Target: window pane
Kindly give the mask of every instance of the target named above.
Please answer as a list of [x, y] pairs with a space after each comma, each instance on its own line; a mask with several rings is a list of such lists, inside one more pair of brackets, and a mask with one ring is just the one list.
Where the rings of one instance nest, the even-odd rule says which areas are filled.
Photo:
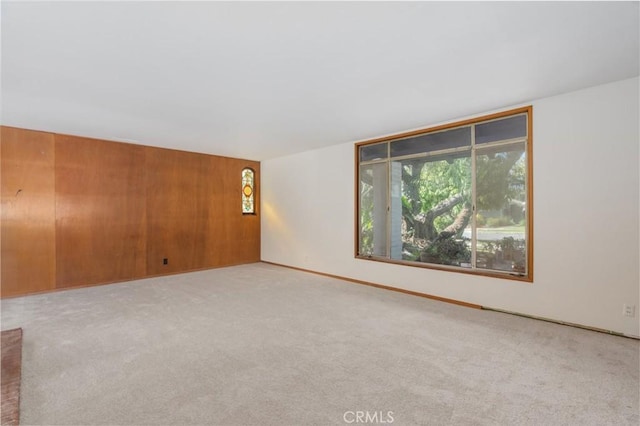
[[245, 168], [242, 172], [242, 214], [250, 214], [255, 213], [254, 198], [254, 171], [249, 168]]
[[471, 142], [471, 138], [470, 127], [463, 127], [440, 132], [427, 134], [391, 142], [391, 157], [395, 157], [415, 154], [420, 153], [432, 152], [441, 150], [466, 146], [470, 146]]
[[358, 218], [359, 224], [358, 255], [403, 261], [409, 264], [432, 264], [454, 266], [450, 269], [467, 268], [475, 272], [492, 271], [505, 276], [516, 275], [530, 279], [531, 274], [527, 251], [530, 235], [528, 212], [530, 206], [528, 158], [529, 143], [528, 132], [530, 109], [520, 109], [511, 116], [494, 119], [487, 117], [475, 124], [457, 123], [458, 127], [428, 132], [410, 137], [363, 145], [359, 149]]
[[383, 143], [370, 145], [360, 146], [360, 162], [387, 158], [388, 142]]
[[476, 248], [476, 264], [477, 268], [526, 273], [526, 172], [525, 143], [517, 143], [507, 146], [478, 150], [476, 158], [476, 196], [477, 206], [476, 223], [477, 227]]
[[475, 127], [475, 143], [480, 144], [523, 137], [525, 137], [527, 132], [527, 119], [526, 115], [520, 115], [477, 125]]
[[[400, 195], [396, 203], [392, 191], [391, 198], [391, 225], [397, 227], [391, 229], [391, 238], [400, 238], [401, 244], [400, 259], [412, 261], [470, 267], [471, 262], [470, 238], [463, 235], [471, 216], [471, 166], [470, 151], [445, 156], [411, 159], [392, 162], [391, 171], [392, 189], [399, 179]], [[391, 241], [392, 259], [394, 251], [393, 249], [395, 241]]]
[[387, 166], [386, 162], [360, 166], [360, 201], [360, 235], [359, 254], [365, 256], [387, 256], [387, 201], [388, 187]]

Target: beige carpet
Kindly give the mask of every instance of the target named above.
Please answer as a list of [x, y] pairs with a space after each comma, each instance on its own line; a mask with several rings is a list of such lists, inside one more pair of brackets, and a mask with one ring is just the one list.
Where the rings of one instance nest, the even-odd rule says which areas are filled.
[[355, 424], [357, 412], [388, 421], [392, 411], [393, 425], [639, 425], [639, 341], [510, 315], [467, 308], [260, 263], [173, 276], [6, 300], [2, 301], [2, 327], [24, 327], [22, 399], [21, 417], [24, 424], [325, 425]]
[[2, 425], [18, 425], [20, 417], [20, 395], [21, 373], [22, 335], [22, 329], [19, 328], [10, 330], [3, 330], [1, 334], [1, 414], [0, 416]]

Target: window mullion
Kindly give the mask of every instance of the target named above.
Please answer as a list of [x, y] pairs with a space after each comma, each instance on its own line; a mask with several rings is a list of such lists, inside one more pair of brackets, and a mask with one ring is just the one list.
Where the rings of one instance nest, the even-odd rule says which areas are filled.
[[385, 256], [387, 259], [391, 259], [391, 143], [387, 142], [387, 160], [385, 164], [387, 171], [387, 209], [385, 217], [385, 232], [387, 236], [387, 243], [385, 249]]
[[387, 180], [387, 198], [386, 221], [386, 231], [387, 235], [386, 254], [387, 259], [391, 259], [391, 247], [392, 243], [391, 238], [392, 238], [391, 225], [391, 190], [392, 186], [391, 177], [391, 162], [390, 158], [391, 154], [390, 149], [390, 143], [387, 143], [387, 160], [386, 164]]
[[476, 157], [475, 134], [475, 125], [471, 125], [471, 200], [472, 204], [471, 225], [472, 229], [471, 236], [471, 265], [472, 269], [477, 269], [477, 243], [476, 214], [477, 207], [476, 204]]

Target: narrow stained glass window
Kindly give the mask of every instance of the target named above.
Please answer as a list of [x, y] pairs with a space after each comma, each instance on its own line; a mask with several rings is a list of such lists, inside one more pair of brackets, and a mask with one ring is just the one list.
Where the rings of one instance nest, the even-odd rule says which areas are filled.
[[255, 214], [254, 195], [254, 172], [251, 168], [246, 168], [242, 170], [242, 214]]

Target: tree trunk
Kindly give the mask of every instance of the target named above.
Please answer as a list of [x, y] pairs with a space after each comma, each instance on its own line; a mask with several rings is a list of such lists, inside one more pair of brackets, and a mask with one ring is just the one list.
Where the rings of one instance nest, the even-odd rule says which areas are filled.
[[457, 216], [453, 223], [444, 229], [440, 234], [446, 233], [452, 235], [454, 235], [459, 238], [462, 234], [467, 226], [470, 220], [472, 212], [470, 205], [467, 203]]
[[463, 201], [464, 198], [462, 194], [455, 194], [439, 203], [426, 213], [426, 219], [431, 222], [436, 218], [449, 211], [458, 204]]
[[[408, 226], [414, 228], [414, 238], [423, 239], [431, 241], [435, 239], [438, 235], [437, 229], [435, 227], [434, 222], [436, 218], [448, 212], [463, 201], [465, 197], [461, 194], [456, 194], [439, 203], [426, 213], [421, 213], [414, 215], [410, 215], [406, 214], [404, 218]], [[468, 217], [467, 220], [463, 227], [464, 228], [468, 222]]]

